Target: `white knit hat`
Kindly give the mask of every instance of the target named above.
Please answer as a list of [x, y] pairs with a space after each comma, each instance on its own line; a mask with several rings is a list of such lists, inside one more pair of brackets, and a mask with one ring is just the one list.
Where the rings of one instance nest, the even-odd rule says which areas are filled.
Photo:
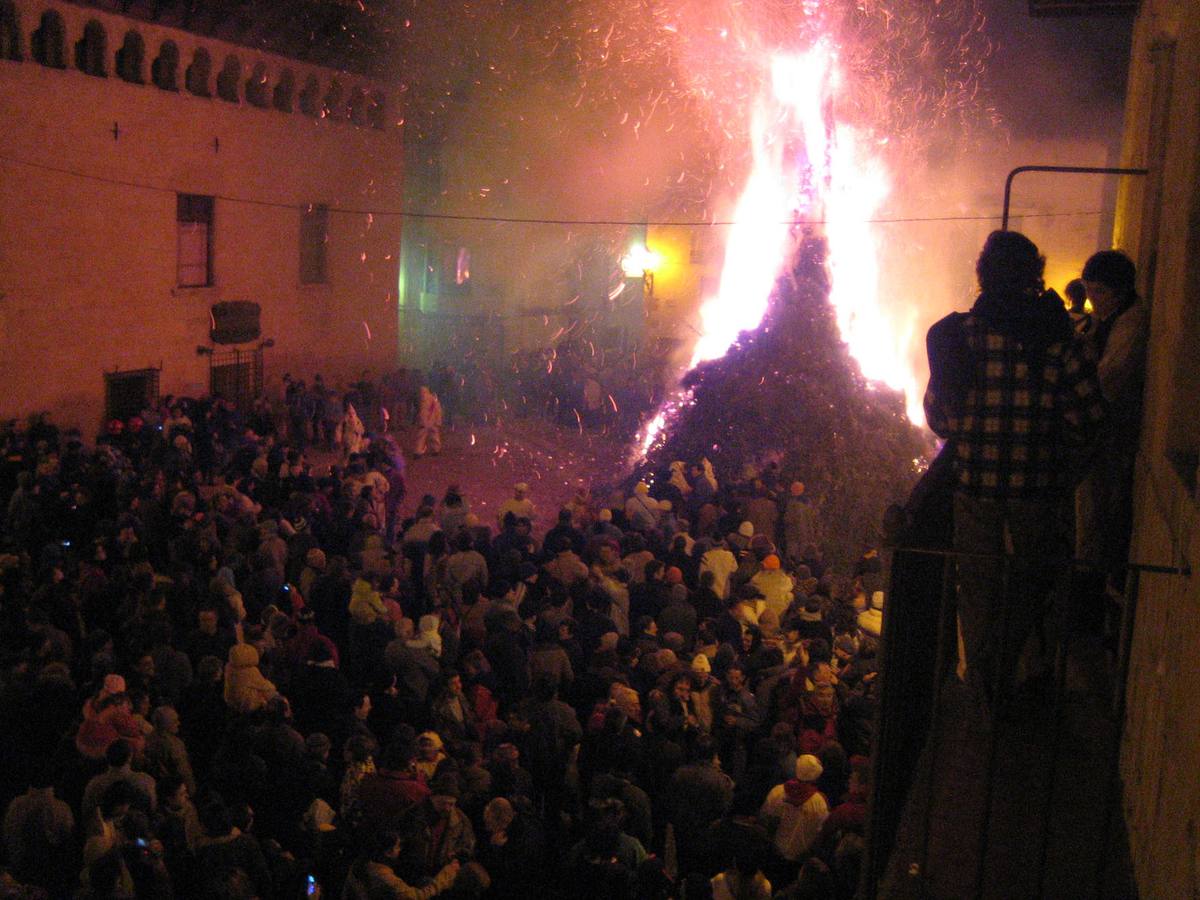
[[817, 757], [810, 754], [803, 754], [797, 757], [795, 768], [795, 775], [796, 779], [802, 782], [815, 782], [821, 775], [823, 771], [823, 767]]

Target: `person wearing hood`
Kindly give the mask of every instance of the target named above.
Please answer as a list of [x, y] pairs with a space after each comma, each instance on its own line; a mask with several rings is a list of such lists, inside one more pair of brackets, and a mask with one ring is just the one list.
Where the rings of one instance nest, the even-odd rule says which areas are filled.
[[443, 740], [437, 732], [431, 730], [421, 733], [416, 740], [416, 747], [417, 753], [414, 765], [417, 773], [424, 783], [429, 784], [433, 779], [441, 763], [447, 759]]
[[688, 477], [684, 473], [684, 465], [683, 460], [677, 460], [671, 463], [671, 480], [667, 483], [674, 486], [679, 493], [679, 496], [686, 499], [691, 492], [691, 485], [688, 484]]
[[435, 659], [439, 659], [442, 654], [442, 638], [440, 632], [440, 618], [434, 614], [427, 614], [420, 617], [418, 624], [418, 633], [412, 638], [407, 641], [407, 645], [410, 649], [427, 651]]
[[810, 853], [829, 813], [827, 800], [817, 787], [816, 782], [822, 773], [823, 767], [817, 757], [810, 754], [801, 754], [796, 761], [793, 778], [772, 788], [759, 811], [758, 818], [771, 836], [776, 853], [783, 861], [794, 866]]
[[427, 451], [435, 456], [441, 453], [443, 418], [443, 410], [439, 397], [428, 386], [422, 385], [419, 391], [419, 400], [418, 419], [419, 429], [413, 458], [421, 458]]
[[267, 701], [278, 693], [275, 685], [262, 674], [258, 667], [259, 661], [259, 652], [252, 644], [239, 643], [230, 647], [224, 673], [225, 684], [224, 691], [224, 699], [227, 706], [235, 713], [247, 714], [257, 711], [266, 705]]
[[377, 588], [377, 576], [364, 571], [353, 583], [349, 605], [349, 612], [354, 624], [369, 627], [381, 622], [387, 622], [388, 610]]
[[[1017, 232], [997, 231], [988, 236], [975, 266], [981, 293], [969, 313], [952, 313], [933, 325], [927, 337], [930, 378], [923, 404], [930, 428], [953, 446], [955, 491], [953, 502], [954, 549], [968, 555], [958, 559], [958, 617], [963, 651], [960, 665], [982, 715], [990, 716], [993, 704], [1012, 691], [1018, 657], [1028, 635], [1043, 615], [1059, 561], [1050, 555], [1063, 540], [1061, 512], [1073, 498], [1075, 475], [1102, 435], [1108, 414], [1092, 351], [1077, 337], [1061, 299], [1043, 286], [1045, 259], [1031, 240]], [[1006, 572], [998, 556], [1011, 559]], [[1001, 697], [991, 696], [998, 683]]]
[[340, 425], [341, 439], [341, 447], [346, 458], [362, 451], [365, 432], [365, 427], [348, 395], [344, 401], [344, 410]]

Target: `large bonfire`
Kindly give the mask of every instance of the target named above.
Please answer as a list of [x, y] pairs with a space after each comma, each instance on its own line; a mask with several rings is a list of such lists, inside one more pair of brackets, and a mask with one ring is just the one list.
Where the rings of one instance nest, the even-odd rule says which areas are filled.
[[879, 242], [869, 222], [889, 190], [889, 178], [869, 132], [838, 119], [839, 85], [843, 83], [836, 50], [823, 39], [805, 51], [774, 56], [749, 122], [753, 161], [726, 246], [719, 288], [700, 308], [701, 330], [690, 369], [669, 402], [642, 432], [641, 445], [651, 466], [706, 456], [729, 474], [766, 457], [781, 458], [785, 473], [809, 483], [826, 506], [823, 518], [833, 530], [825, 543], [848, 554], [864, 540], [874, 540], [884, 507], [902, 496], [920, 470], [928, 446], [912, 421], [920, 421], [918, 394], [883, 306], [878, 264]]
[[778, 460], [785, 482], [794, 478], [805, 482], [809, 497], [820, 506], [828, 550], [844, 562], [867, 542], [877, 541], [884, 511], [889, 504], [903, 499], [916, 480], [931, 449], [927, 434], [908, 420], [904, 395], [866, 380], [839, 334], [835, 311], [830, 301], [825, 238], [806, 233], [798, 239], [790, 268], [776, 281], [764, 319], [756, 330], [743, 332], [723, 357], [699, 364], [683, 378], [684, 398], [668, 413], [666, 424], [638, 469], [640, 475], [664, 472], [672, 460], [694, 461], [706, 456], [724, 477], [740, 477], [747, 468]]

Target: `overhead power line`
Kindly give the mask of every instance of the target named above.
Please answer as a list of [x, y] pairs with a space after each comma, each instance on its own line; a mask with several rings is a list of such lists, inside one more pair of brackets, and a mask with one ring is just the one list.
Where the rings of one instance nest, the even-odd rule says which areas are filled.
[[[719, 227], [739, 224], [739, 220], [717, 220], [707, 221], [553, 218], [455, 214], [407, 210], [372, 209], [337, 206], [326, 206], [330, 213], [367, 216], [389, 216], [414, 219], [503, 224], [522, 224], [585, 227], [631, 227], [652, 225], [662, 227]], [[195, 192], [140, 182], [112, 178], [67, 168], [0, 155], [0, 161], [77, 178], [112, 185], [173, 195]], [[863, 221], [872, 224], [906, 224], [935, 222], [1000, 221], [1001, 215], [942, 215], [869, 218]], [[273, 208], [295, 210], [305, 205], [300, 204], [213, 193], [213, 198], [227, 202]], [[1100, 210], [1078, 210], [1074, 211], [1014, 214], [1011, 219], [1032, 219], [1095, 216], [1102, 215]], [[787, 225], [826, 225], [825, 219], [788, 219], [777, 223]]]

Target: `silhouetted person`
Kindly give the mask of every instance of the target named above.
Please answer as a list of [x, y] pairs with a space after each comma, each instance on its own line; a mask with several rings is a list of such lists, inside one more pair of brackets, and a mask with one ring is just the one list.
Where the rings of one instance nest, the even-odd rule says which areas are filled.
[[1044, 259], [1033, 242], [1020, 233], [996, 231], [989, 236], [975, 266], [981, 293], [969, 313], [953, 313], [932, 326], [927, 339], [931, 375], [924, 406], [931, 429], [954, 445], [954, 548], [970, 556], [959, 557], [958, 615], [964, 651], [959, 669], [984, 709], [1007, 692], [1025, 639], [1041, 617], [1056, 568], [1071, 555], [1061, 523], [1082, 455], [1093, 447], [1107, 415], [1093, 357], [1076, 337], [1062, 300], [1043, 288]]

